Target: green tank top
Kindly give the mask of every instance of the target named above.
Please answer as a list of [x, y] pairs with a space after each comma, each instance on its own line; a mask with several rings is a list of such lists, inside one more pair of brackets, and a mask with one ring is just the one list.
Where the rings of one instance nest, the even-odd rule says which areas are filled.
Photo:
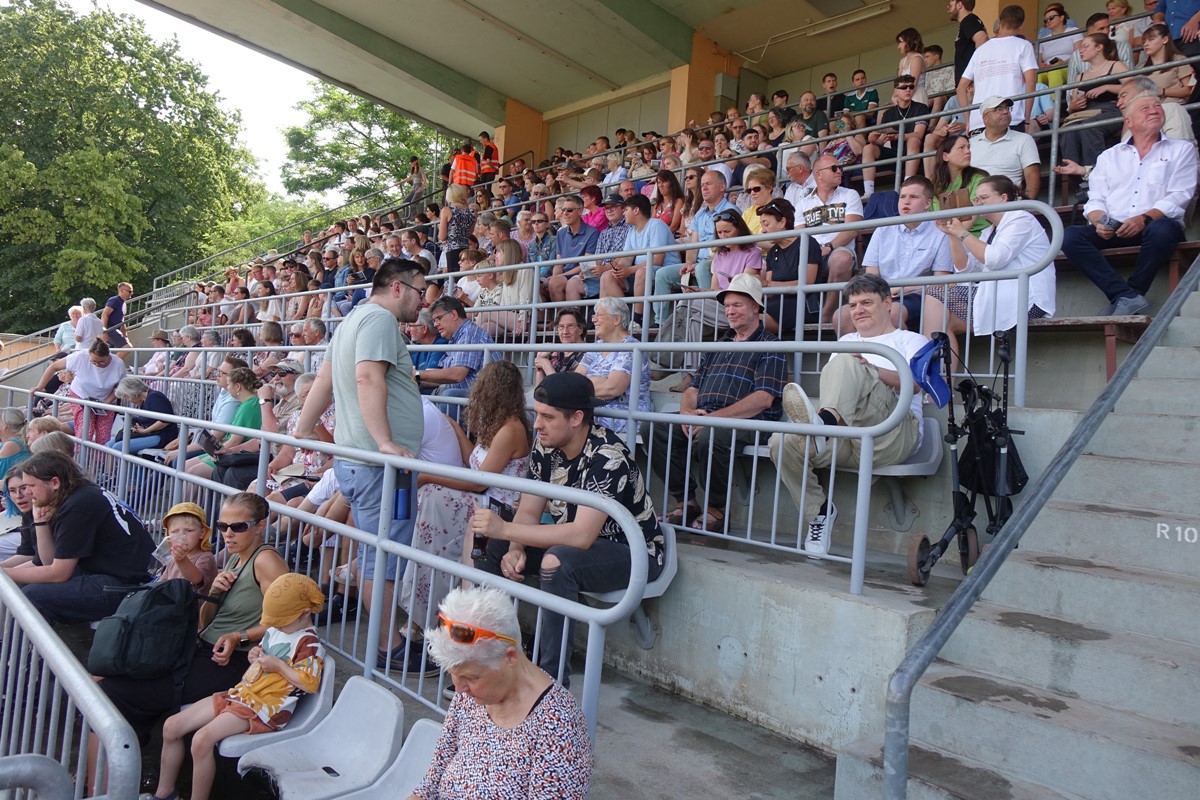
[[[261, 620], [263, 595], [260, 587], [254, 575], [254, 563], [257, 557], [268, 545], [264, 544], [255, 550], [244, 566], [240, 566], [240, 557], [235, 555], [224, 569], [237, 571], [238, 577], [223, 598], [220, 608], [214, 618], [200, 635], [201, 640], [211, 645], [215, 645], [217, 640], [225, 634], [244, 631], [259, 624]], [[247, 645], [238, 649], [247, 649], [252, 645]]]

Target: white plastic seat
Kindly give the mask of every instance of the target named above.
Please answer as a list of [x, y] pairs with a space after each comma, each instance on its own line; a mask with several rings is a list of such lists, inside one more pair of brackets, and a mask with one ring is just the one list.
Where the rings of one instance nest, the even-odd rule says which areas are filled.
[[255, 768], [262, 769], [270, 775], [281, 800], [323, 800], [336, 798], [370, 786], [395, 759], [400, 748], [403, 726], [403, 707], [398, 698], [387, 689], [357, 674], [349, 679], [329, 713], [303, 735], [251, 750], [238, 761], [238, 772], [242, 775]]
[[431, 719], [422, 719], [414, 722], [395, 761], [370, 787], [344, 796], [341, 800], [391, 800], [395, 798], [407, 798], [417, 787], [423, 779], [433, 758], [436, 745], [442, 730], [442, 725]]
[[[656, 579], [647, 583], [643, 597], [643, 603], [638, 605], [630, 619], [635, 631], [635, 638], [638, 644], [645, 649], [651, 649], [657, 637], [657, 628], [650, 619], [644, 604], [645, 600], [662, 596], [676, 575], [678, 568], [676, 537], [674, 526], [660, 521], [660, 527], [663, 532], [664, 542], [664, 564], [662, 572]], [[624, 589], [607, 592], [582, 592], [587, 596], [603, 603], [617, 604], [625, 593]]]
[[912, 476], [930, 476], [936, 474], [940, 466], [944, 451], [940, 423], [936, 417], [926, 416], [921, 420], [923, 429], [920, 443], [916, 451], [902, 463], [874, 468], [873, 474], [879, 476], [905, 477]]
[[300, 697], [290, 719], [282, 730], [260, 734], [239, 734], [226, 738], [219, 743], [218, 752], [224, 758], [239, 758], [252, 750], [271, 744], [298, 737], [306, 733], [326, 717], [332, 708], [336, 675], [336, 662], [332, 655], [325, 655], [319, 686], [316, 692]]

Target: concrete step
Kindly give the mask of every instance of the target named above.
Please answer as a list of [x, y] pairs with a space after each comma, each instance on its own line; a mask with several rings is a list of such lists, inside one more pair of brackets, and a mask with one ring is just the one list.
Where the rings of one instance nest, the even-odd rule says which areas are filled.
[[[1192, 415], [1184, 415], [1122, 412], [1110, 414], [1087, 446], [1085, 453], [1112, 456], [1124, 459], [1131, 455], [1142, 455], [1153, 454], [1153, 458], [1186, 463], [1200, 463], [1200, 448], [1196, 447], [1197, 438], [1200, 434], [1200, 419]], [[1200, 375], [1200, 365], [1196, 374]]]
[[1138, 373], [1138, 377], [1147, 378], [1177, 378], [1181, 376], [1189, 376], [1200, 375], [1200, 347], [1192, 346], [1160, 346], [1152, 350]]
[[1181, 317], [1200, 318], [1200, 294], [1194, 292], [1185, 302], [1181, 310]]
[[1119, 398], [1115, 410], [1119, 413], [1131, 413], [1188, 416], [1193, 417], [1200, 415], [1200, 406], [1197, 402], [1197, 393], [1200, 388], [1200, 382], [1192, 379], [1156, 377], [1140, 377], [1134, 379]]
[[1193, 688], [1200, 685], [1200, 646], [1082, 624], [1054, 616], [984, 603], [977, 603], [938, 657], [967, 668], [999, 675], [1017, 675], [1027, 685], [1177, 724], [1194, 725], [1200, 722], [1200, 695]]
[[1073, 620], [1079, 624], [1155, 636], [1200, 646], [1200, 626], [1196, 625], [1195, 609], [1200, 606], [1200, 579], [1102, 562], [1044, 553], [1021, 548], [1012, 553], [984, 594], [986, 601], [1000, 605]]
[[1171, 321], [1166, 333], [1160, 342], [1160, 346], [1177, 347], [1191, 347], [1200, 346], [1200, 316], [1181, 316]]
[[1156, 511], [1052, 498], [1042, 510], [1023, 539], [1022, 546], [1042, 552], [1086, 560], [1099, 561], [1183, 575], [1196, 575], [1200, 556], [1200, 514], [1162, 516]]
[[[969, 758], [954, 755], [920, 742], [911, 742], [909, 750], [908, 800], [1074, 800], [1074, 796], [1061, 794], [1045, 787], [1017, 781]], [[873, 736], [850, 744], [838, 750], [834, 800], [869, 800], [882, 797], [883, 787], [882, 739]]]
[[1194, 800], [1200, 781], [1200, 729], [1155, 720], [944, 663], [934, 663], [915, 691], [911, 730], [914, 738], [955, 755], [981, 759], [995, 772], [1094, 800], [1125, 800], [1150, 794], [1157, 800]]
[[1118, 501], [1121, 506], [1155, 510], [1165, 517], [1190, 514], [1196, 511], [1196, 497], [1193, 493], [1193, 488], [1200, 485], [1200, 464], [1132, 457], [1085, 455], [1080, 457], [1059, 486], [1053, 497], [1107, 505]]

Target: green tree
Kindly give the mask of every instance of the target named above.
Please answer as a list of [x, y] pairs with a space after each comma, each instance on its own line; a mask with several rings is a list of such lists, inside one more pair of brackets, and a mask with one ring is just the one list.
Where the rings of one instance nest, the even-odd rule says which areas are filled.
[[351, 199], [382, 190], [404, 179], [409, 174], [409, 160], [414, 154], [419, 157], [432, 186], [440, 168], [439, 158], [453, 145], [447, 137], [438, 131], [377, 103], [328, 84], [312, 82], [314, 98], [300, 102], [297, 107], [309, 115], [306, 124], [285, 130], [289, 155], [281, 171], [285, 188], [292, 193], [340, 191]]
[[176, 44], [150, 40], [139, 21], [102, 10], [80, 17], [54, 0], [13, 0], [0, 8], [0, 120], [0, 269], [0, 329], [25, 331], [60, 320], [63, 306], [85, 294], [106, 298], [123, 279], [145, 289], [149, 278], [205, 255], [221, 245], [220, 227], [264, 197], [251, 154], [239, 144], [240, 118], [221, 109], [197, 66], [180, 58]]

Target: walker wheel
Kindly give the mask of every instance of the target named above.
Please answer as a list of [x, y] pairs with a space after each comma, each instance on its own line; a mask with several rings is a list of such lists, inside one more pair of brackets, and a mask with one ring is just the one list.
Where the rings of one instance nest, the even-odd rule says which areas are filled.
[[908, 551], [908, 576], [911, 583], [916, 586], [923, 586], [927, 583], [932, 567], [930, 556], [930, 543], [928, 537], [923, 534], [914, 534], [910, 539]]
[[972, 525], [967, 527], [961, 534], [964, 538], [965, 543], [965, 547], [960, 547], [960, 558], [963, 574], [966, 575], [975, 564], [979, 557], [979, 546], [976, 528]]

